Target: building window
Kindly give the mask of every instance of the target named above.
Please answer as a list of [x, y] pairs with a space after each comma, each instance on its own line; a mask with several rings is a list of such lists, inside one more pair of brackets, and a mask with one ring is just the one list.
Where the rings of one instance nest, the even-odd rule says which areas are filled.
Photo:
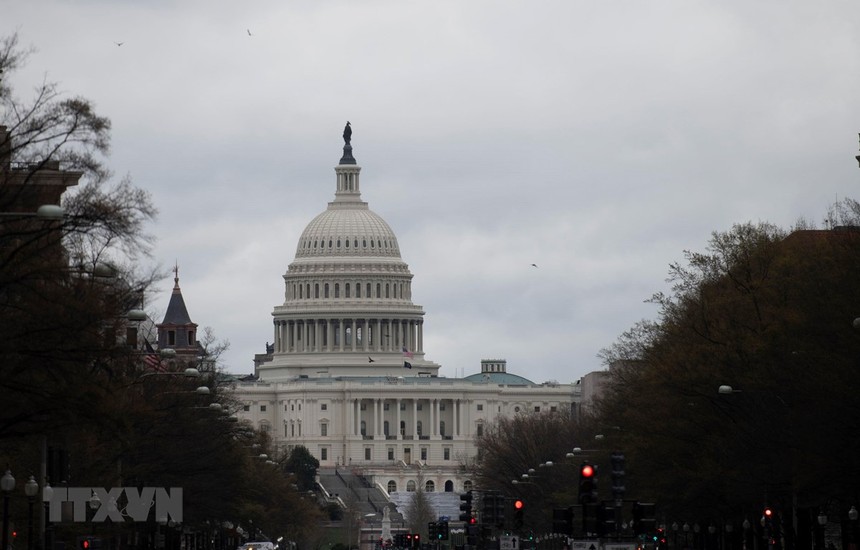
[[335, 283], [334, 288], [334, 296], [335, 298], [339, 298], [340, 296], [340, 288], [339, 283]]
[[315, 298], [318, 299], [319, 297], [320, 292], [319, 291], [319, 285], [320, 284], [316, 283], [314, 289], [315, 287]]
[[397, 491], [397, 486], [395, 481], [391, 480], [390, 480], [387, 485], [387, 489], [389, 494]]
[[261, 422], [259, 428], [261, 432], [265, 433], [269, 433], [270, 429], [270, 425], [269, 424], [265, 422]]
[[388, 448], [387, 451], [388, 460], [394, 460], [394, 448]]
[[407, 492], [415, 492], [416, 488], [416, 485], [414, 480], [409, 480], [407, 483]]
[[267, 408], [267, 406], [265, 405], [260, 405], [260, 412], [266, 412]]
[[444, 437], [445, 435], [445, 423], [444, 421], [440, 421], [439, 425], [440, 429], [440, 435]]
[[401, 402], [399, 407], [401, 411], [405, 411], [406, 409], [406, 404], [402, 402]]
[[371, 449], [370, 447], [366, 447], [364, 450], [365, 460], [371, 460]]
[[170, 329], [167, 333], [167, 341], [168, 345], [173, 346], [177, 345], [176, 344], [176, 335], [175, 331], [171, 330]]
[[472, 490], [473, 486], [472, 482], [470, 480], [466, 480], [463, 485], [464, 491], [468, 492], [468, 491]]
[[535, 406], [534, 408], [534, 412], [540, 412], [540, 406]]
[[417, 435], [420, 437], [422, 434], [423, 429], [422, 422], [423, 421], [417, 421], [417, 425], [416, 427], [417, 431]]
[[435, 484], [432, 480], [428, 480], [425, 484], [425, 492], [426, 492], [430, 493], [435, 492]]
[[387, 437], [390, 435], [389, 430], [389, 421], [385, 420], [383, 424], [383, 432], [386, 437]]
[[400, 424], [400, 435], [403, 436], [405, 435], [405, 421], [401, 421]]
[[514, 409], [515, 414], [520, 412], [520, 408], [521, 407], [517, 406]]
[[476, 427], [476, 435], [480, 437], [481, 436], [483, 436], [483, 423], [478, 423]]
[[360, 410], [365, 411], [367, 407], [366, 408], [366, 403], [362, 402], [360, 405]]
[[428, 455], [427, 451], [427, 447], [421, 447], [420, 450], [420, 458], [422, 461], [426, 461]]
[[249, 412], [250, 408], [250, 405], [245, 404], [244, 406], [243, 404], [243, 411], [245, 412]]
[[291, 404], [290, 406], [290, 410], [293, 411], [295, 411], [295, 404]]
[[417, 405], [416, 410], [420, 411], [423, 410], [423, 404], [419, 402]]
[[384, 411], [389, 411], [390, 405], [389, 403], [384, 403], [383, 407]]
[[188, 331], [188, 343], [189, 345], [193, 345], [195, 343], [194, 340], [194, 331]]
[[367, 435], [366, 430], [366, 421], [362, 420], [360, 424], [360, 433], [362, 436], [366, 436]]
[[321, 409], [322, 411], [326, 411], [327, 409], [327, 405], [328, 404], [325, 403], [321, 404]]
[[555, 406], [551, 406], [550, 408], [550, 412], [557, 412], [557, 407]]
[[284, 406], [284, 410], [285, 412], [288, 411], [288, 408], [286, 404]]
[[356, 283], [355, 288], [355, 296], [356, 298], [360, 298], [361, 296], [361, 287], [360, 283]]
[[327, 423], [321, 423], [320, 428], [320, 434], [323, 438], [328, 436]]
[[483, 404], [477, 404], [477, 411], [483, 411]]
[[295, 435], [295, 426], [296, 425], [292, 424], [290, 426], [290, 432], [291, 437], [294, 437]]
[[450, 460], [451, 451], [450, 447], [445, 447], [443, 450], [443, 459], [447, 461], [448, 460]]
[[329, 284], [327, 283], [325, 283], [324, 288], [324, 298], [329, 298]]
[[347, 282], [344, 286], [345, 298], [350, 298], [351, 296], [350, 297], [351, 291], [350, 293], [351, 285], [348, 283]]
[[446, 409], [446, 405], [444, 402], [440, 402], [439, 406], [439, 410], [441, 411], [445, 411]]
[[320, 457], [322, 461], [327, 461], [327, 448], [324, 447], [320, 449], [320, 451], [321, 457]]

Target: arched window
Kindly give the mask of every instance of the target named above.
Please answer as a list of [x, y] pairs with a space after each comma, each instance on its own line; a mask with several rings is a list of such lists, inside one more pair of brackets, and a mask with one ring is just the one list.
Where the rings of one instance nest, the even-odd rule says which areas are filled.
[[405, 421], [400, 421], [400, 435], [403, 436], [405, 435]]
[[418, 420], [416, 424], [417, 426], [417, 435], [420, 437], [422, 434], [423, 429], [422, 425], [422, 421]]
[[445, 435], [445, 423], [444, 421], [440, 421], [439, 426], [440, 431], [440, 435], [444, 437]]
[[351, 296], [350, 297], [351, 291], [350, 293], [351, 286], [349, 283], [345, 283], [344, 287], [345, 297], [346, 298], [350, 298]]
[[362, 420], [360, 424], [360, 432], [362, 436], [366, 436], [367, 435], [366, 430], [366, 421]]
[[327, 283], [325, 283], [324, 288], [324, 298], [329, 298], [329, 284]]
[[453, 492], [454, 486], [454, 484], [452, 480], [447, 480], [445, 481], [444, 490], [446, 492]]
[[319, 293], [320, 295], [319, 288], [319, 284], [317, 283], [315, 283], [315, 287], [314, 298], [317, 299], [319, 298]]
[[356, 283], [355, 286], [355, 296], [356, 298], [360, 298], [361, 296], [361, 287], [360, 283]]
[[473, 485], [471, 481], [470, 480], [466, 480], [464, 483], [463, 488], [464, 486], [464, 493], [473, 489]]
[[381, 297], [381, 284], [379, 283], [377, 283], [376, 288], [376, 297], [379, 298]]
[[390, 298], [390, 287], [388, 283], [386, 283], [385, 288], [385, 299]]
[[387, 490], [389, 494], [390, 494], [397, 491], [397, 486], [395, 481], [394, 480], [390, 480], [387, 485]]
[[435, 484], [432, 480], [428, 480], [425, 484], [425, 492], [426, 492], [430, 493], [435, 492]]
[[371, 298], [371, 283], [367, 283], [366, 286], [366, 291], [365, 296], [369, 298], [370, 296]]
[[307, 285], [306, 283], [306, 292], [305, 294], [308, 299], [310, 299], [311, 295], [310, 286], [309, 282]]
[[409, 480], [407, 483], [407, 492], [415, 492], [416, 488], [416, 484], [414, 480]]
[[389, 436], [389, 421], [385, 420], [383, 426], [383, 432], [386, 437]]
[[334, 298], [339, 298], [340, 296], [340, 288], [339, 283], [335, 283], [334, 288]]

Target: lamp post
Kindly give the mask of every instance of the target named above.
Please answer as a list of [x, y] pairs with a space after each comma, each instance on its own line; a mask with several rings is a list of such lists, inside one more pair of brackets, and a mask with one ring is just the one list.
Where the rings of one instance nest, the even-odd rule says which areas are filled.
[[51, 530], [49, 514], [50, 503], [53, 496], [53, 490], [49, 483], [46, 481], [44, 488], [43, 486], [42, 497], [44, 510], [43, 514], [44, 522], [44, 550], [53, 550], [53, 542], [51, 538], [52, 531]]
[[9, 505], [10, 493], [14, 490], [15, 484], [15, 479], [12, 475], [10, 470], [7, 469], [4, 475], [0, 479], [0, 490], [3, 494], [3, 521], [2, 544], [2, 548], [0, 550], [8, 550], [9, 512]]
[[34, 544], [34, 515], [33, 508], [36, 495], [38, 494], [39, 486], [34, 477], [31, 475], [23, 488], [28, 499], [28, 533], [27, 550], [33, 550]]
[[860, 517], [860, 513], [853, 504], [848, 511], [848, 518], [850, 522], [851, 536], [848, 546], [848, 550], [856, 550], [858, 546], [858, 517]]

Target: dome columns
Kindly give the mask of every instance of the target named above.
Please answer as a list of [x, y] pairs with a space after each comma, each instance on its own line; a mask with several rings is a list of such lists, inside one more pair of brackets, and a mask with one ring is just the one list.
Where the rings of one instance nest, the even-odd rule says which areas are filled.
[[311, 319], [275, 319], [274, 324], [274, 342], [276, 354], [299, 353], [329, 353], [336, 352], [349, 353], [368, 352], [389, 353], [402, 353], [402, 347], [415, 354], [423, 354], [423, 319], [398, 319], [355, 317], [350, 316], [341, 318]]

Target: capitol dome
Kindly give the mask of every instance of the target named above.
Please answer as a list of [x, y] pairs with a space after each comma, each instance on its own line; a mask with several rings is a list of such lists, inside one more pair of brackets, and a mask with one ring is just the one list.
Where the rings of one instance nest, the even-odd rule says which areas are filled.
[[352, 147], [345, 131], [344, 153], [337, 167], [335, 196], [324, 211], [310, 221], [299, 238], [294, 259], [283, 276], [285, 284], [284, 302], [274, 308], [274, 339], [272, 361], [260, 366], [259, 373], [264, 380], [288, 379], [303, 376], [391, 376], [403, 373], [403, 369], [414, 369], [413, 374], [436, 375], [440, 366], [425, 359], [423, 347], [423, 309], [412, 302], [412, 273], [402, 259], [397, 239], [391, 227], [360, 198], [360, 169], [352, 155]]
[[365, 202], [332, 202], [328, 209], [318, 215], [307, 225], [298, 242], [295, 258], [345, 256], [351, 257], [364, 256], [379, 256], [401, 258], [396, 237], [388, 224], [378, 215], [369, 209]]

